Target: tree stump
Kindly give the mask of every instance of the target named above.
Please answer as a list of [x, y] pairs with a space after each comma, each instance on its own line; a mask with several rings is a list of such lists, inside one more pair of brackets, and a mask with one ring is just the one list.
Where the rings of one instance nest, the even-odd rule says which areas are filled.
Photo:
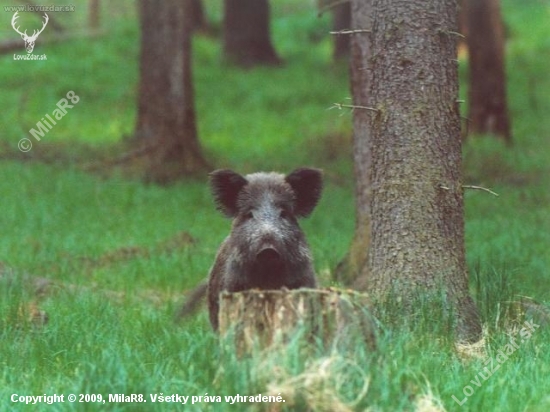
[[238, 355], [249, 353], [255, 348], [262, 349], [272, 349], [276, 346], [288, 344], [292, 339], [298, 337], [308, 343], [321, 342], [325, 348], [334, 347], [355, 347], [358, 339], [366, 343], [370, 349], [375, 349], [375, 326], [374, 319], [368, 310], [369, 302], [367, 296], [354, 291], [329, 288], [330, 289], [262, 290], [249, 290], [236, 293], [222, 292], [220, 296], [219, 329], [222, 338], [233, 340]]

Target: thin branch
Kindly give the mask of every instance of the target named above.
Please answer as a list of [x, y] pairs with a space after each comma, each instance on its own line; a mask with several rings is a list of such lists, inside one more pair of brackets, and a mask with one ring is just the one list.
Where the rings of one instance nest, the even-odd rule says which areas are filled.
[[380, 110], [375, 108], [364, 106], [352, 105], [337, 103], [333, 103], [333, 106], [328, 109], [330, 109], [337, 108], [335, 109], [340, 109], [340, 110], [344, 108], [357, 109], [367, 110], [375, 112], [379, 112]]
[[371, 30], [363, 29], [354, 29], [356, 30], [344, 29], [346, 30], [334, 31], [330, 31], [329, 33], [333, 35], [345, 35], [352, 34], [365, 33], [369, 33], [373, 32]]
[[[499, 194], [487, 188], [479, 186], [471, 185], [462, 185], [462, 188], [467, 189], [473, 189], [485, 191], [497, 197], [499, 197]], [[440, 189], [447, 190], [447, 191], [451, 189], [450, 188], [442, 184], [440, 184], [439, 187]]]
[[449, 35], [454, 35], [464, 39], [467, 37], [462, 34], [458, 32], [454, 31], [446, 30], [441, 30], [441, 32], [442, 32]]
[[497, 197], [499, 197], [499, 194], [487, 188], [479, 186], [469, 185], [464, 185], [461, 187], [468, 189], [472, 189], [485, 191]]

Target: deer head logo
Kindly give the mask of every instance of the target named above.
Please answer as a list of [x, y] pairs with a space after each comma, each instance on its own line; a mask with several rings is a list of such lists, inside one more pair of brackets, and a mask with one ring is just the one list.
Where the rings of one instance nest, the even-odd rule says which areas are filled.
[[15, 31], [22, 37], [25, 42], [25, 46], [27, 53], [32, 53], [34, 48], [36, 39], [46, 26], [49, 20], [48, 14], [44, 13], [44, 22], [42, 28], [38, 31], [34, 30], [32, 35], [30, 36], [27, 35], [26, 30], [22, 33], [16, 25], [16, 20], [19, 16], [17, 10], [12, 19], [12, 26]]

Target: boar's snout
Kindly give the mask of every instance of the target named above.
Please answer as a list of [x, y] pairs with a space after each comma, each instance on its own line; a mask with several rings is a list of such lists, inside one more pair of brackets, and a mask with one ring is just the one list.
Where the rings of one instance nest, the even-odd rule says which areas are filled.
[[255, 261], [249, 272], [250, 276], [248, 280], [251, 286], [263, 289], [279, 289], [288, 283], [288, 274], [283, 253], [273, 244], [266, 244], [261, 247], [255, 255]]
[[273, 246], [265, 246], [256, 254], [256, 258], [258, 261], [268, 263], [266, 264], [272, 263], [276, 263], [280, 261], [281, 259], [281, 255], [277, 249]]

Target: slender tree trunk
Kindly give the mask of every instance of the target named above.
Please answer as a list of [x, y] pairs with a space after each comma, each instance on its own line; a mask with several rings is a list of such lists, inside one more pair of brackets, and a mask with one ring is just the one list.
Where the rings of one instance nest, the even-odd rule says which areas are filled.
[[468, 276], [465, 260], [463, 208], [463, 190], [461, 184], [461, 148], [456, 55], [457, 0], [434, 0], [427, 2], [420, 0], [352, 0], [352, 29], [367, 31], [354, 34], [352, 54], [352, 87], [355, 105], [364, 107], [354, 109], [354, 145], [358, 201], [358, 212], [357, 225], [366, 225], [362, 231], [359, 227], [355, 233], [366, 233], [358, 237], [368, 249], [367, 258], [361, 270], [362, 282], [375, 297], [400, 299], [404, 304], [428, 293], [436, 297], [443, 287], [446, 311], [457, 315], [457, 336], [459, 340], [474, 341], [480, 337], [481, 327], [477, 309], [468, 292]]
[[[348, 30], [351, 26], [351, 3], [347, 0], [346, 2], [336, 5], [333, 10], [333, 31], [337, 32], [343, 30]], [[350, 39], [349, 35], [335, 35], [334, 42], [333, 59], [336, 60], [343, 59], [349, 57], [350, 51]]]
[[279, 65], [281, 61], [276, 52], [272, 44], [270, 36], [270, 17], [268, 0], [224, 0], [224, 42], [223, 46], [225, 58], [232, 63], [245, 67], [251, 67], [257, 65]]
[[151, 149], [147, 151], [148, 162], [147, 169], [147, 178], [154, 181], [167, 182], [186, 175], [203, 172], [207, 166], [201, 152], [198, 140], [194, 106], [194, 98], [191, 68], [191, 0], [164, 0], [160, 2], [153, 0], [140, 0], [140, 11], [142, 28], [138, 114], [135, 136], [137, 141]]
[[90, 29], [98, 29], [100, 25], [100, 0], [89, 0], [88, 13], [89, 11], [88, 24]]
[[202, 0], [191, 0], [191, 10], [192, 18], [191, 16], [192, 26], [192, 30], [193, 32], [207, 29], [207, 25]]
[[[353, 151], [355, 186], [355, 200], [356, 222], [354, 236], [348, 253], [338, 265], [335, 271], [335, 280], [347, 286], [351, 286], [359, 290], [366, 290], [368, 277], [368, 257], [371, 240], [371, 165], [372, 164], [369, 145], [369, 130], [366, 125], [372, 115], [368, 110], [356, 109], [353, 113]], [[351, 84], [354, 105], [360, 107], [366, 107], [369, 102], [367, 92], [367, 73], [364, 69], [363, 62], [369, 59], [370, 45], [365, 36], [351, 35], [351, 62], [350, 66]], [[367, 5], [353, 4], [349, 8], [353, 7], [352, 18], [349, 29], [370, 26], [370, 13]]]
[[460, 35], [458, 41], [458, 49], [457, 53], [459, 57], [466, 56], [467, 54], [467, 45], [466, 40], [468, 36], [468, 29], [466, 11], [466, 0], [458, 0], [459, 13], [458, 14], [458, 28]]
[[505, 140], [510, 145], [512, 141], [506, 94], [506, 82], [504, 52], [504, 33], [500, 10], [499, 0], [464, 0], [468, 34], [467, 39], [469, 54], [469, 118], [468, 132], [475, 134], [492, 134]]

